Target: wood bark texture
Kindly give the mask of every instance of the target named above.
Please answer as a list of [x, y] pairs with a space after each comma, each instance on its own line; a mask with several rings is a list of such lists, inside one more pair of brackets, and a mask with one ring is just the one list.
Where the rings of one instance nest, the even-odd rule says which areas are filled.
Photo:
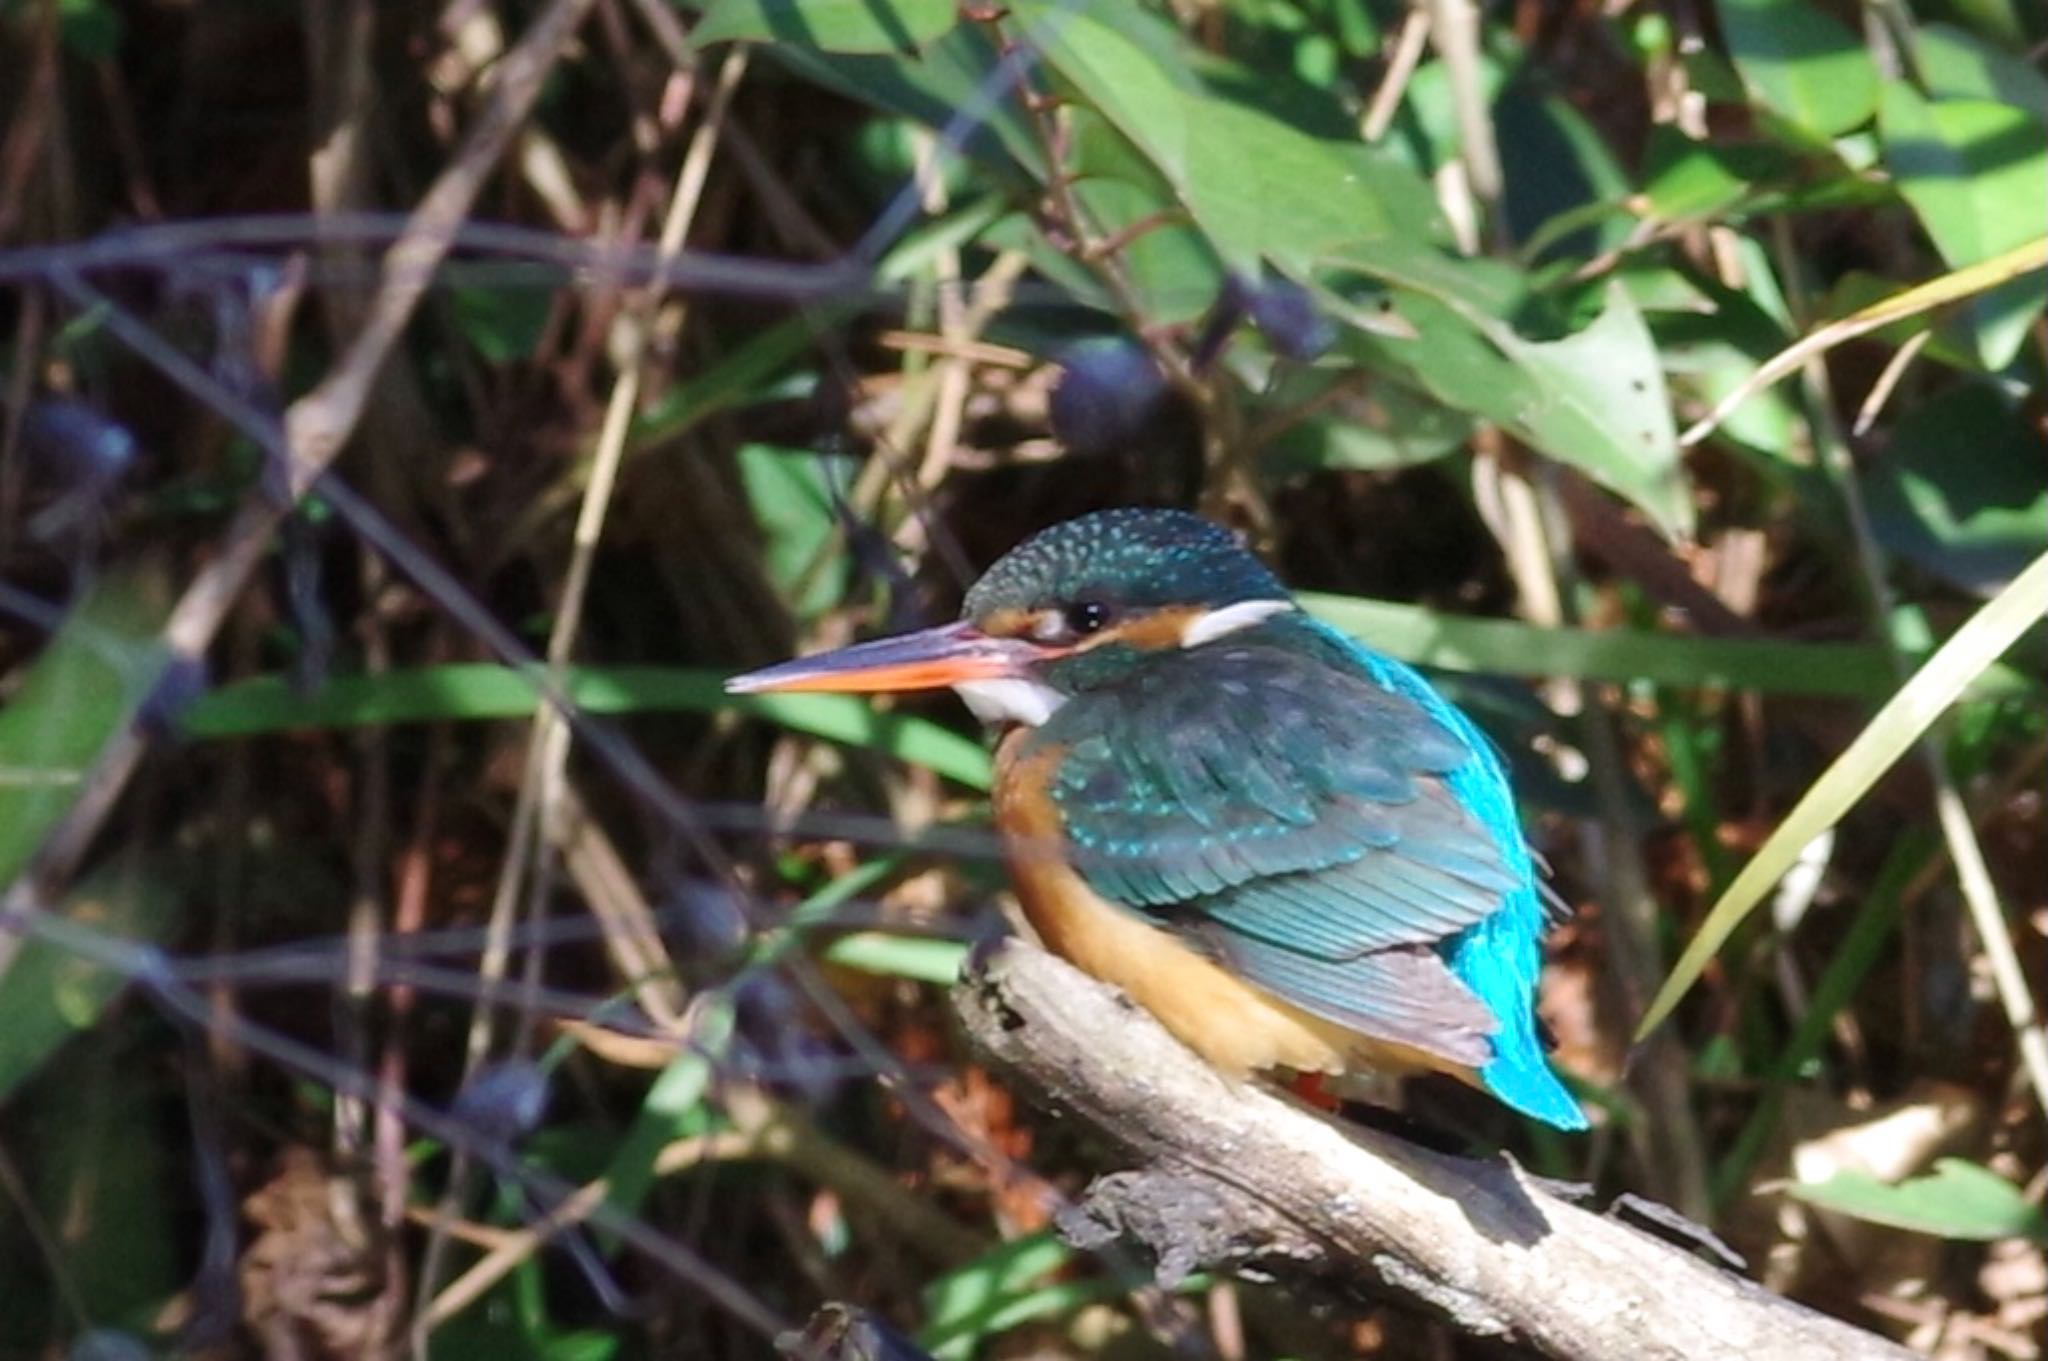
[[1197, 1270], [1233, 1271], [1313, 1288], [1324, 1285], [1394, 1299], [1443, 1317], [1464, 1331], [1577, 1361], [1881, 1361], [1914, 1353], [1788, 1300], [1631, 1226], [1562, 1200], [1503, 1156], [1479, 1161], [1441, 1155], [1379, 1132], [1340, 1124], [1267, 1086], [1235, 1082], [1211, 1069], [1118, 992], [1027, 943], [1013, 940], [974, 962], [954, 995], [969, 1036], [1003, 1069], [1057, 1110], [1089, 1122], [1134, 1159], [1132, 1167], [1099, 1178], [1061, 1222], [1069, 1241], [1090, 1250], [1116, 1244], [1146, 1253], [1167, 1285]]

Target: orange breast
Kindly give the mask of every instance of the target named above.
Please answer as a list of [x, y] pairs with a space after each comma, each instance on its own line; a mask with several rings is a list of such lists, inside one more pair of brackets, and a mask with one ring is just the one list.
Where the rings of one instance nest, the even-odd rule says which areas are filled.
[[1062, 752], [1048, 744], [1023, 756], [1028, 730], [1008, 733], [998, 750], [994, 808], [1008, 867], [1025, 916], [1046, 947], [1088, 973], [1117, 986], [1211, 1064], [1233, 1076], [1274, 1068], [1335, 1074], [1357, 1069], [1397, 1072], [1443, 1067], [1442, 1062], [1405, 1047], [1385, 1044], [1310, 1015], [1231, 974], [1174, 936], [1097, 895], [1069, 862], [1063, 821], [1047, 790]]

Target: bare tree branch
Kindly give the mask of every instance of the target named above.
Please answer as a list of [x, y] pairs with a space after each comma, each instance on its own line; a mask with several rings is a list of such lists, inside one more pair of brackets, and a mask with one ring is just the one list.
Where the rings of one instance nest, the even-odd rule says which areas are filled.
[[1368, 1291], [1439, 1314], [1466, 1331], [1579, 1361], [1874, 1361], [1913, 1355], [1886, 1341], [1781, 1298], [1631, 1227], [1560, 1200], [1506, 1158], [1477, 1161], [1442, 1156], [1370, 1130], [1343, 1127], [1264, 1087], [1230, 1081], [1208, 1067], [1120, 994], [1026, 943], [1010, 942], [958, 986], [954, 1001], [973, 1040], [1002, 1066], [1060, 1110], [1082, 1116], [1136, 1158], [1135, 1167], [1098, 1179], [1062, 1227], [1080, 1247], [1123, 1241], [1149, 1252], [1164, 1283], [1201, 1269], [1235, 1270]]

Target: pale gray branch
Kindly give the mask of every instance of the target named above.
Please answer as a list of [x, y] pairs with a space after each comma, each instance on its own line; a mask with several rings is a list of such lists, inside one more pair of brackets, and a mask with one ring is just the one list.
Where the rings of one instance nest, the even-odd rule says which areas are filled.
[[1080, 1247], [1119, 1243], [1149, 1254], [1163, 1283], [1199, 1270], [1224, 1270], [1369, 1292], [1425, 1309], [1476, 1335], [1513, 1341], [1554, 1357], [1599, 1361], [1872, 1361], [1913, 1355], [1889, 1342], [1791, 1302], [1623, 1223], [1566, 1203], [1506, 1159], [1472, 1160], [1443, 1156], [1371, 1130], [1343, 1126], [1268, 1088], [1222, 1078], [1117, 992], [1026, 943], [1011, 941], [975, 968], [956, 990], [955, 1003], [973, 1040], [1003, 1068], [1059, 1111], [1089, 1121], [1132, 1157], [1132, 1167], [1097, 1180], [1061, 1228]]

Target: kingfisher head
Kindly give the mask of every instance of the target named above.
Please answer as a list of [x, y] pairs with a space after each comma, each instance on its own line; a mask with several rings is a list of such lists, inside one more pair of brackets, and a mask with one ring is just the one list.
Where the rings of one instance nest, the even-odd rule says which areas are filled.
[[1160, 654], [1192, 651], [1296, 608], [1286, 589], [1227, 530], [1189, 513], [1154, 509], [1118, 509], [1083, 516], [1038, 533], [995, 563], [967, 592], [959, 621], [768, 667], [727, 681], [730, 692], [803, 691], [874, 692], [954, 688], [985, 723], [1039, 725], [1076, 693], [1114, 684], [1133, 668]]

